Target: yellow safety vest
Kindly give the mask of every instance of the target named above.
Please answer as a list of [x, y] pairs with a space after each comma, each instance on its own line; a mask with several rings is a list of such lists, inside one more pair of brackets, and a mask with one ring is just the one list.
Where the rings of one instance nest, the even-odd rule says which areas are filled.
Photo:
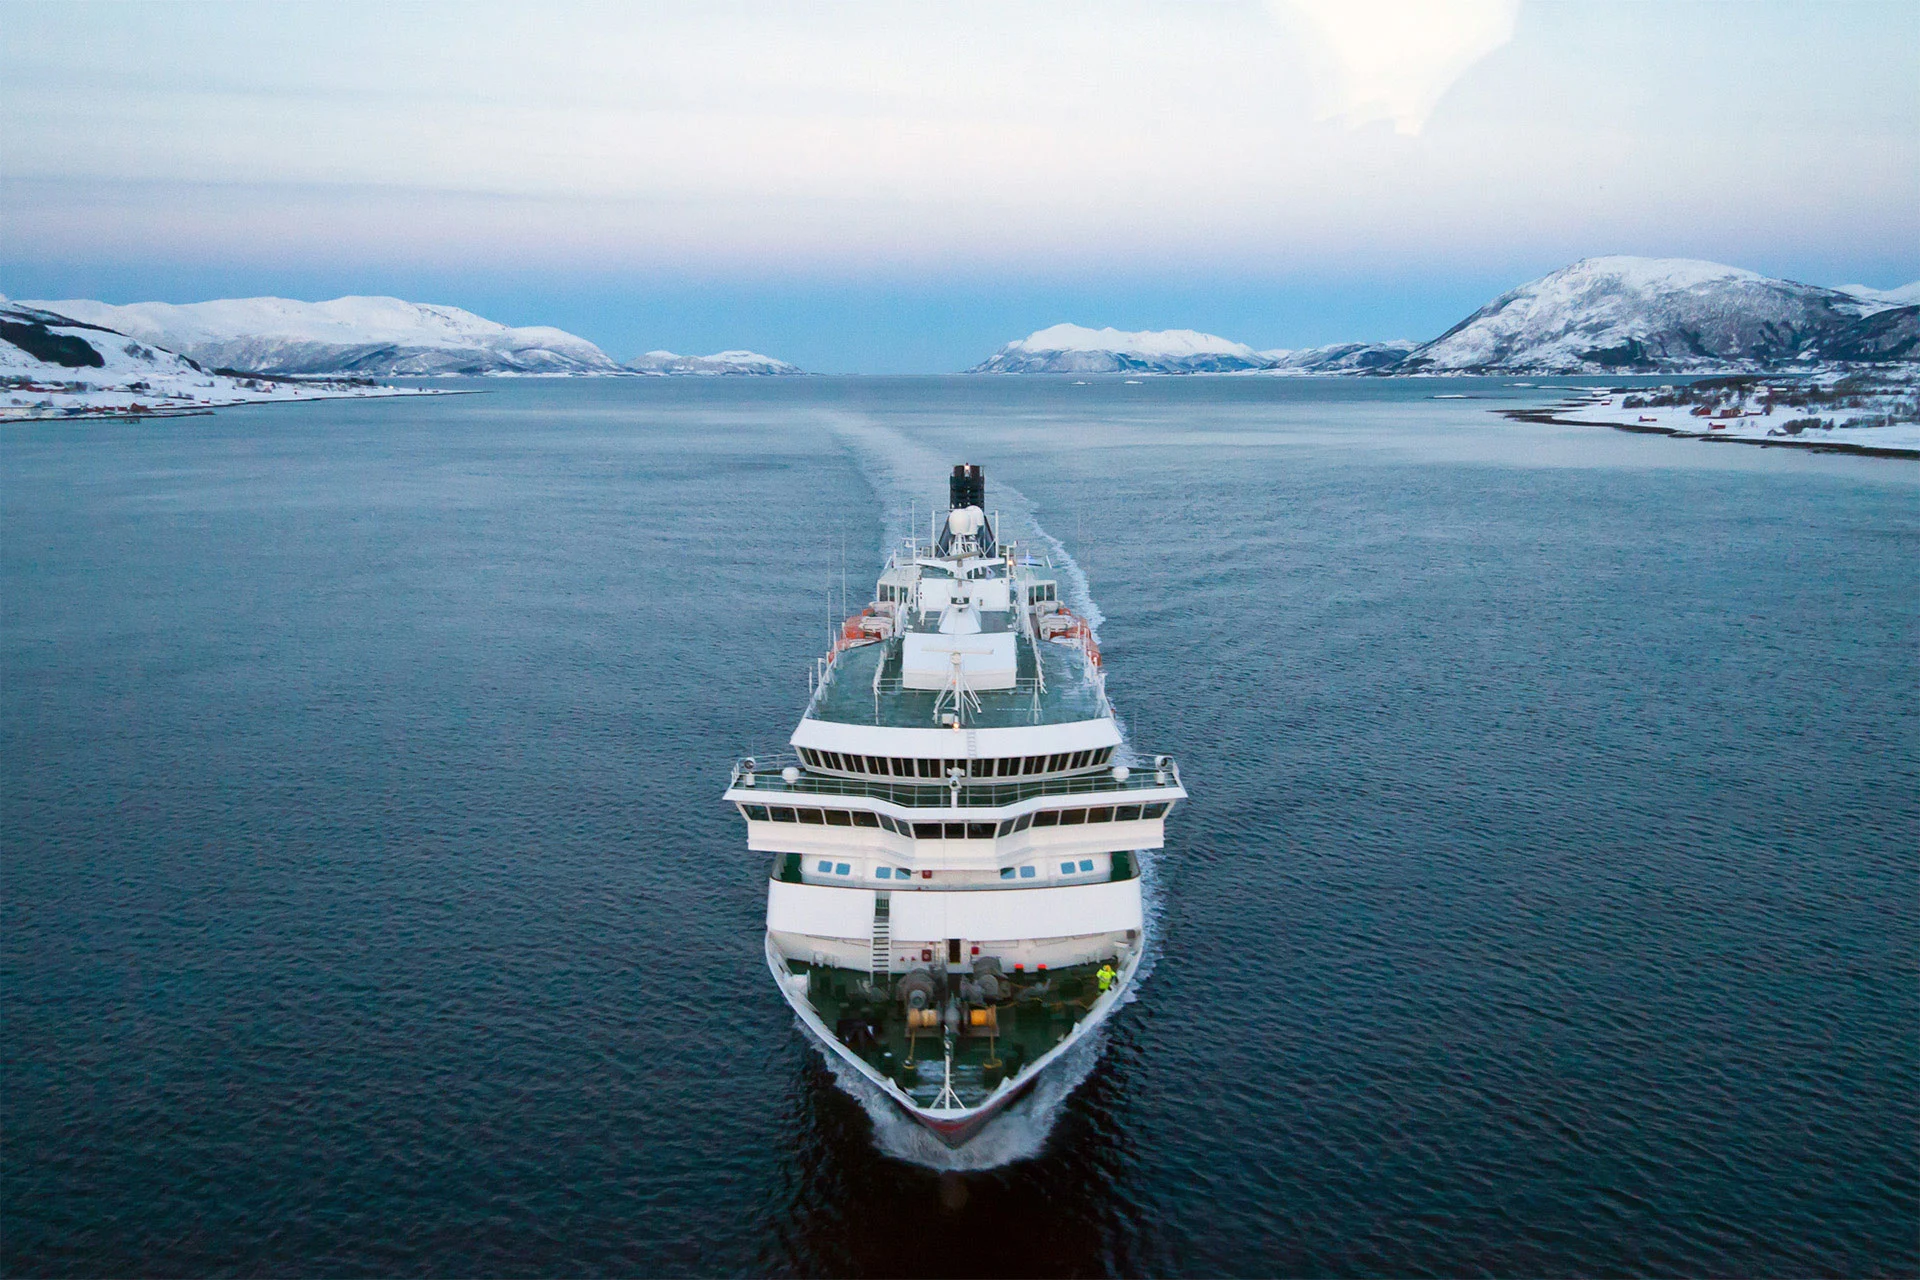
[[1116, 973], [1109, 967], [1103, 967], [1097, 974], [1099, 989], [1104, 992], [1109, 989]]

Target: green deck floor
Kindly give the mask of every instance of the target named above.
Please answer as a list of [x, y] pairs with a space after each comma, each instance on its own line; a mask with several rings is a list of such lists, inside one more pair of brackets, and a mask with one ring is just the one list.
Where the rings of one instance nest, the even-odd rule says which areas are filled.
[[[993, 1091], [987, 1085], [990, 1044], [1009, 1076], [1056, 1046], [1086, 1014], [1098, 994], [1095, 964], [1051, 969], [1043, 973], [1001, 975], [1011, 980], [1017, 996], [997, 1006], [1000, 1033], [991, 1043], [986, 1035], [963, 1034], [955, 1037], [954, 1086], [965, 1105], [978, 1105]], [[808, 1000], [832, 1033], [843, 1016], [862, 1016], [876, 1028], [873, 1046], [856, 1051], [871, 1065], [900, 1084], [918, 1102], [931, 1105], [943, 1081], [943, 1036], [939, 1029], [918, 1032], [910, 1045], [902, 1003], [890, 992], [882, 999], [873, 998], [870, 974], [789, 961], [791, 972], [813, 974]], [[915, 1069], [907, 1070], [910, 1050]]]

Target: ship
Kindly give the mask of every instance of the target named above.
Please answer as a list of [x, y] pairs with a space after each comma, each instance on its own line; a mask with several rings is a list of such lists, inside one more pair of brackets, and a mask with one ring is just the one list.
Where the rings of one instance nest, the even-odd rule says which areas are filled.
[[951, 1147], [972, 1141], [1127, 1002], [1145, 953], [1142, 857], [1163, 846], [1166, 818], [1186, 794], [1173, 756], [1136, 756], [1126, 744], [1108, 697], [1100, 649], [1089, 621], [1066, 606], [1051, 556], [1002, 540], [978, 465], [956, 465], [949, 481], [949, 503], [889, 553], [870, 602], [836, 623], [830, 644], [809, 669], [809, 701], [784, 753], [735, 760], [724, 797], [744, 820], [748, 850], [770, 857], [764, 954], [776, 988], [819, 1047]]

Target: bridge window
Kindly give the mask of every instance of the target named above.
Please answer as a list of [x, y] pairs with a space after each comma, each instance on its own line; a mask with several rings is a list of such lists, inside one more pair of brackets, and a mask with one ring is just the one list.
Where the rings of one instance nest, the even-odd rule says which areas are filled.
[[939, 774], [939, 761], [925, 758], [916, 761], [918, 776], [925, 778], [937, 778]]
[[1084, 823], [1086, 819], [1086, 810], [1082, 809], [1061, 810], [1060, 822], [1062, 826], [1079, 825]]
[[824, 818], [821, 810], [814, 809], [798, 809], [799, 821], [803, 824], [824, 825]]
[[878, 816], [870, 812], [864, 811], [854, 811], [852, 815], [854, 826], [869, 828], [877, 828], [879, 824]]
[[749, 820], [756, 820], [765, 821], [768, 817], [767, 807], [763, 805], [751, 804], [742, 806], [745, 816]]
[[1045, 771], [1046, 756], [1033, 756], [1025, 758], [1022, 773], [1026, 775], [1031, 775], [1041, 773]]
[[797, 820], [794, 808], [779, 806], [771, 806], [769, 813], [772, 821], [779, 822], [792, 823]]
[[918, 839], [940, 839], [943, 835], [942, 824], [935, 822], [931, 823], [913, 823], [913, 834]]
[[1092, 823], [1101, 823], [1111, 821], [1113, 814], [1113, 808], [1103, 806], [1089, 809], [1087, 813], [1087, 822]]
[[966, 839], [967, 824], [963, 822], [950, 822], [945, 824], [944, 836], [948, 839]]
[[1115, 821], [1125, 821], [1138, 820], [1141, 816], [1141, 805], [1124, 805], [1115, 807]]
[[1014, 776], [1018, 774], [1022, 761], [1017, 757], [1007, 757], [998, 759], [996, 772], [997, 776], [1004, 777]]
[[995, 834], [995, 824], [991, 822], [968, 822], [967, 827], [967, 839], [992, 839]]
[[848, 811], [836, 810], [825, 810], [826, 824], [847, 827], [852, 825], [851, 815]]
[[1044, 772], [1057, 772], [1065, 768], [1069, 755], [1061, 752], [1050, 756]]
[[1032, 826], [1036, 828], [1051, 827], [1058, 824], [1060, 817], [1059, 810], [1044, 810], [1034, 813]]
[[1024, 814], [1014, 820], [1014, 832], [1023, 831], [1027, 829], [1032, 825], [1033, 819], [1033, 814]]
[[969, 772], [971, 777], [978, 778], [994, 777], [995, 760], [989, 759], [975, 759], [969, 762]]
[[1142, 815], [1143, 819], [1159, 819], [1166, 813], [1169, 807], [1169, 802], [1158, 802], [1143, 806]]
[[1077, 769], [1087, 767], [1093, 752], [1089, 750], [1075, 753], [1070, 768]]

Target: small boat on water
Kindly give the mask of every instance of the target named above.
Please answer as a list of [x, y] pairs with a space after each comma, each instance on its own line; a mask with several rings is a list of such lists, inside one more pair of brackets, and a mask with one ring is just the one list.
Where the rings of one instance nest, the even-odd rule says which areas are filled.
[[736, 761], [725, 796], [744, 820], [749, 849], [770, 855], [765, 957], [776, 986], [813, 1040], [951, 1146], [970, 1140], [1121, 1006], [1142, 956], [1141, 852], [1162, 846], [1168, 812], [1187, 795], [1171, 756], [1132, 766], [1107, 697], [1100, 650], [1090, 625], [1064, 605], [1050, 560], [1003, 541], [985, 506], [985, 479], [976, 465], [954, 467], [947, 510], [889, 557], [870, 603], [845, 620], [815, 672], [807, 708], [782, 756]]

